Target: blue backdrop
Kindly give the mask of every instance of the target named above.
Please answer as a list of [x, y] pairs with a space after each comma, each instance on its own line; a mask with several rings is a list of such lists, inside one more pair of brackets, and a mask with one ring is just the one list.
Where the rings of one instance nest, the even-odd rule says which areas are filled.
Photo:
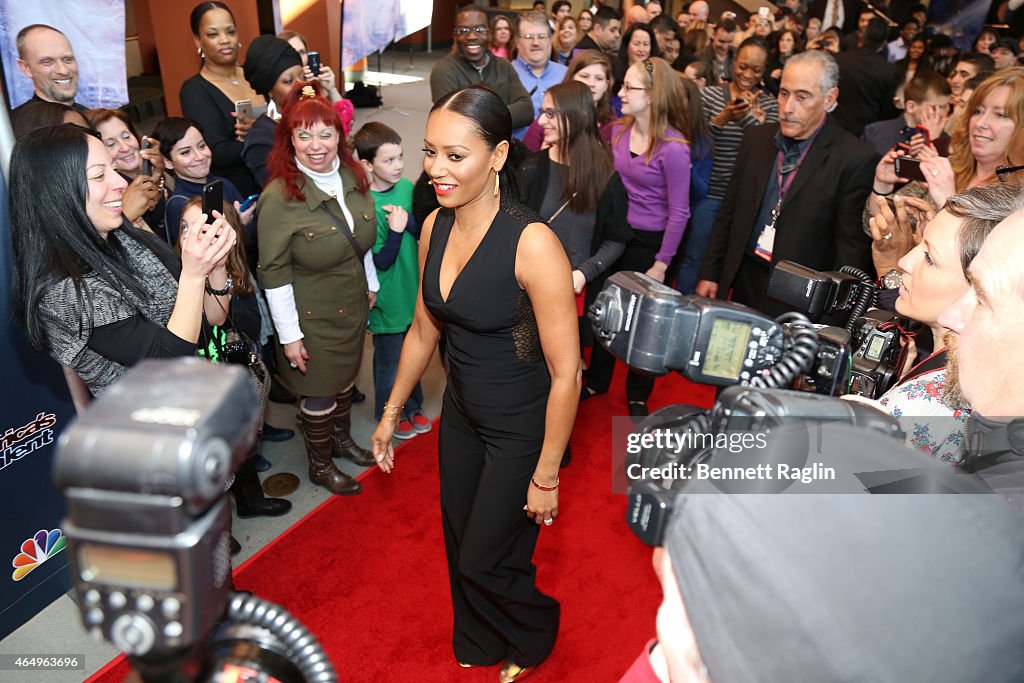
[[11, 243], [6, 180], [0, 174], [0, 317], [4, 322], [0, 343], [0, 357], [4, 358], [3, 395], [0, 428], [0, 497], [4, 520], [0, 527], [0, 555], [6, 568], [0, 576], [0, 638], [5, 637], [70, 588], [70, 577], [65, 540], [59, 526], [65, 512], [64, 500], [52, 483], [52, 466], [58, 434], [75, 415], [62, 371], [56, 362], [35, 352], [28, 346], [19, 326], [13, 320], [11, 302]]

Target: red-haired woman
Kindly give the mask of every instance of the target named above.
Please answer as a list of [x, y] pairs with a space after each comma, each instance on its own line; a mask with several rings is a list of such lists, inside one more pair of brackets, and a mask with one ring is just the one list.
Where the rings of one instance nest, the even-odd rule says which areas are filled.
[[283, 383], [300, 398], [300, 424], [308, 450], [310, 480], [338, 495], [355, 495], [362, 486], [335, 466], [331, 456], [346, 457], [362, 467], [375, 463], [371, 453], [355, 444], [350, 435], [352, 385], [360, 365], [369, 309], [376, 279], [370, 251], [376, 236], [376, 215], [366, 176], [353, 159], [344, 141], [341, 123], [335, 108], [310, 85], [299, 83], [289, 93], [267, 163], [271, 178], [259, 201], [259, 277], [265, 288], [279, 344], [277, 364]]

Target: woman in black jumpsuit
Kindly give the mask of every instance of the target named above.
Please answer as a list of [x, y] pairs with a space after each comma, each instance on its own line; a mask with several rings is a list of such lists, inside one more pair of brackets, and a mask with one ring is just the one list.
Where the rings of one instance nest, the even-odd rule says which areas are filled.
[[439, 99], [428, 118], [424, 168], [431, 178], [442, 207], [426, 220], [421, 241], [422, 284], [415, 320], [404, 345], [396, 382], [372, 442], [380, 467], [390, 472], [395, 461], [391, 443], [395, 414], [429, 362], [443, 327], [449, 368], [440, 429], [439, 460], [442, 518], [455, 616], [453, 642], [456, 658], [461, 666], [490, 665], [506, 660], [498, 680], [518, 681], [551, 653], [558, 632], [559, 605], [535, 587], [532, 557], [540, 524], [551, 525], [558, 513], [558, 467], [573, 426], [580, 383], [578, 335], [570, 266], [557, 238], [532, 212], [501, 196], [511, 170], [503, 172], [512, 125], [506, 105], [487, 87], [471, 86]]

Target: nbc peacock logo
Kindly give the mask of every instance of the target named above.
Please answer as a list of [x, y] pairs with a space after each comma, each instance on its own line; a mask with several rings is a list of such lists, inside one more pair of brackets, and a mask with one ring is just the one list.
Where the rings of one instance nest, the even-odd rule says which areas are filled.
[[14, 581], [19, 581], [48, 560], [63, 550], [66, 545], [66, 539], [59, 528], [50, 531], [40, 530], [32, 537], [27, 539], [23, 542], [19, 553], [12, 562], [14, 569], [12, 577]]

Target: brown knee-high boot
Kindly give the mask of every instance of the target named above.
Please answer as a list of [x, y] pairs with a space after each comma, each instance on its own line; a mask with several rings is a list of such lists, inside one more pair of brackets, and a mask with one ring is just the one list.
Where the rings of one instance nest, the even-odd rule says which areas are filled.
[[357, 481], [337, 468], [332, 459], [334, 418], [335, 409], [321, 413], [312, 413], [300, 409], [299, 418], [299, 425], [306, 444], [309, 461], [309, 475], [311, 482], [324, 487], [337, 495], [356, 495], [362, 490], [362, 485]]
[[338, 394], [336, 398], [337, 406], [334, 415], [334, 429], [333, 433], [334, 457], [345, 457], [361, 467], [369, 467], [375, 465], [376, 461], [372, 452], [357, 445], [351, 437], [351, 411], [353, 390], [351, 388]]

